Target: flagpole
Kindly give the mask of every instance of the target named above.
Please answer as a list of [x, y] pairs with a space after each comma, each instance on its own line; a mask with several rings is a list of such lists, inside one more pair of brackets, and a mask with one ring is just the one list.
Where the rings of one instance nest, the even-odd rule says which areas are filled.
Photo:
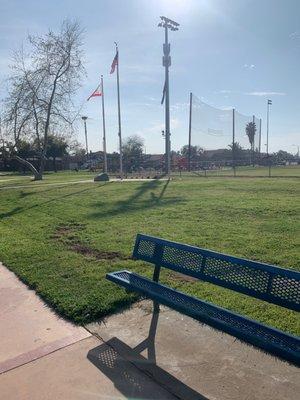
[[107, 173], [107, 159], [106, 142], [106, 132], [105, 121], [105, 117], [104, 98], [104, 90], [103, 79], [103, 75], [101, 75], [101, 86], [102, 104], [102, 111], [103, 129], [103, 149], [104, 167], [104, 173]]
[[262, 119], [258, 120], [260, 121], [259, 126], [259, 161], [261, 158], [261, 136], [262, 130], [261, 132], [262, 126]]
[[190, 98], [189, 115], [189, 132], [188, 149], [188, 170], [190, 173], [191, 169], [191, 137], [192, 119], [192, 101], [193, 96], [191, 91], [190, 94]]
[[232, 112], [232, 163], [234, 176], [236, 176], [236, 164], [235, 155], [236, 157], [235, 150], [235, 115], [235, 110], [233, 107]]
[[119, 136], [119, 140], [120, 160], [120, 170], [121, 180], [123, 177], [123, 163], [122, 144], [122, 140], [121, 125], [121, 121], [120, 102], [120, 96], [119, 77], [119, 59], [118, 46], [116, 42], [115, 41], [117, 56], [117, 66], [116, 64], [117, 70], [117, 85], [118, 105], [118, 119], [119, 133], [118, 131]]

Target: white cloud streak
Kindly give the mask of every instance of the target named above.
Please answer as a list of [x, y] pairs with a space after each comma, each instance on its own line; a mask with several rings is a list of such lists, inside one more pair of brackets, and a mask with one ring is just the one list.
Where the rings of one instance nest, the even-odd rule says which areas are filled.
[[286, 94], [285, 92], [269, 91], [254, 91], [252, 92], [248, 92], [244, 93], [245, 95], [254, 96], [264, 97], [273, 96], [285, 96]]
[[244, 64], [244, 68], [251, 70], [252, 70], [256, 67], [255, 64]]
[[300, 40], [300, 32], [298, 31], [294, 31], [296, 32], [292, 32], [289, 36], [290, 39], [295, 40]]

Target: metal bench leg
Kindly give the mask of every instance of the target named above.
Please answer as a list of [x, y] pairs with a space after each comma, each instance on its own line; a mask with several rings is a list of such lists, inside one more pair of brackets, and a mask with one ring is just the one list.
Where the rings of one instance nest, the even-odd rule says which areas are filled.
[[[161, 267], [159, 265], [155, 265], [155, 267], [153, 275], [153, 280], [154, 282], [158, 282], [159, 281], [160, 271]], [[159, 303], [155, 301], [153, 302], [154, 306], [154, 313], [158, 313], [159, 311]]]

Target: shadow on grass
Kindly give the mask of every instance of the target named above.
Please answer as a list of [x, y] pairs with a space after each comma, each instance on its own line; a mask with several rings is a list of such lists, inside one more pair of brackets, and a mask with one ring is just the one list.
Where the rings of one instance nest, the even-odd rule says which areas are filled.
[[[95, 189], [95, 187], [91, 188], [89, 188], [74, 192], [64, 195], [53, 198], [44, 202], [37, 203], [27, 207], [21, 207], [19, 206], [7, 212], [3, 213], [0, 214], [0, 220], [6, 218], [13, 216], [17, 214], [46, 205], [50, 203], [64, 199], [70, 197], [90, 191]], [[105, 184], [104, 184], [100, 186], [98, 184], [97, 188], [105, 186]]]
[[[176, 204], [183, 201], [183, 197], [174, 197], [166, 199], [163, 198], [167, 189], [169, 184], [169, 180], [165, 181], [155, 180], [141, 184], [129, 198], [115, 202], [111, 208], [106, 208], [102, 211], [95, 211], [88, 216], [93, 219], [95, 218], [110, 217], [116, 216], [124, 213], [128, 213], [142, 210], [147, 209], [154, 207], [171, 205]], [[98, 202], [94, 204], [94, 208], [99, 207], [105, 206], [105, 203]], [[150, 193], [150, 198], [142, 199], [142, 196], [148, 192]], [[152, 191], [161, 187], [162, 189], [158, 195]]]
[[[173, 398], [195, 400], [209, 400], [163, 369], [159, 367], [156, 363], [155, 338], [157, 329], [159, 314], [159, 306], [155, 301], [149, 331], [148, 337], [135, 347], [131, 347], [116, 337], [112, 338], [106, 342], [90, 350], [87, 355], [88, 360], [94, 365], [112, 381], [114, 385], [126, 398], [143, 399], [169, 399]], [[147, 349], [148, 358], [143, 357], [140, 353]]]

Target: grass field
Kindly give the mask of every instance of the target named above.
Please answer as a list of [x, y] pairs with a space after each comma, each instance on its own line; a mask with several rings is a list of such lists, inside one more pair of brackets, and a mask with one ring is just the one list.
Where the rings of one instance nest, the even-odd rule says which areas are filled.
[[[269, 168], [265, 166], [257, 166], [253, 167], [249, 166], [243, 167], [236, 167], [236, 177], [269, 177]], [[272, 166], [270, 172], [272, 177], [300, 177], [300, 166], [296, 165], [297, 166]], [[209, 177], [220, 176], [233, 177], [234, 175], [233, 169], [230, 167], [226, 167], [228, 168], [214, 169], [205, 171], [201, 170], [199, 172], [189, 173], [185, 173], [189, 176], [205, 176]], [[183, 176], [185, 175], [183, 172]]]
[[[151, 277], [152, 266], [129, 260], [136, 232], [140, 232], [252, 259], [300, 270], [299, 253], [299, 202], [300, 180], [296, 178], [259, 178], [243, 179], [239, 178], [175, 179], [171, 181], [119, 182], [101, 183], [77, 182], [91, 179], [93, 174], [82, 172], [49, 174], [43, 182], [30, 182], [29, 177], [0, 176], [0, 260], [32, 287], [62, 315], [78, 323], [84, 323], [110, 313], [136, 298], [105, 279], [105, 272], [126, 268]], [[186, 281], [172, 273], [164, 272], [163, 278], [166, 283], [183, 291], [213, 302], [289, 332], [300, 335], [300, 318], [293, 312], [205, 283]]]

